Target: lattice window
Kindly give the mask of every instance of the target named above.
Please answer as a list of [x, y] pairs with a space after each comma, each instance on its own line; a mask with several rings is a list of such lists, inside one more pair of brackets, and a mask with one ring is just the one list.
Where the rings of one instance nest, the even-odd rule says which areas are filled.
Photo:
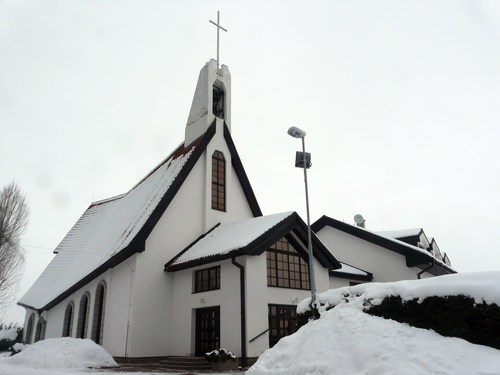
[[213, 290], [220, 289], [220, 266], [216, 266], [211, 268], [200, 270], [195, 271], [195, 292], [201, 292]]
[[221, 211], [225, 211], [226, 207], [225, 203], [226, 199], [225, 174], [225, 160], [223, 154], [219, 151], [215, 151], [212, 156], [212, 209], [220, 210]]
[[310, 289], [310, 285], [309, 268], [308, 264], [301, 254], [299, 254], [291, 244], [283, 237], [268, 250], [266, 255], [267, 259], [267, 274], [268, 286], [299, 289]]

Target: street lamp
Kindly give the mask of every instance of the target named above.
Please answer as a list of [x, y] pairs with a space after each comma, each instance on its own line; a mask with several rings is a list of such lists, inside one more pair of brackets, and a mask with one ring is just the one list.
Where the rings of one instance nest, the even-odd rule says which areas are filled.
[[307, 221], [308, 237], [309, 266], [310, 276], [311, 298], [311, 303], [314, 303], [316, 299], [315, 286], [315, 282], [313, 262], [313, 257], [311, 235], [310, 219], [309, 210], [308, 188], [307, 179], [307, 169], [311, 167], [310, 157], [310, 153], [305, 153], [305, 140], [306, 132], [298, 128], [293, 126], [288, 129], [288, 134], [293, 137], [302, 139], [303, 152], [297, 151], [296, 156], [296, 167], [304, 169], [305, 192], [306, 198]]

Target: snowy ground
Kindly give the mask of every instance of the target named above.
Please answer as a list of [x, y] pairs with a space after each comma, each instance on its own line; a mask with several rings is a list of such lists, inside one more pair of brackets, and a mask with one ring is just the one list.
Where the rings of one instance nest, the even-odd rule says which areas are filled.
[[[103, 375], [116, 375], [120, 373], [113, 370], [100, 369], [100, 367], [116, 367], [117, 365], [113, 358], [100, 346], [87, 339], [59, 338], [57, 339], [49, 339], [41, 341], [27, 347], [18, 354], [11, 357], [0, 357], [0, 375], [79, 375], [93, 373]], [[160, 374], [165, 373], [172, 375], [177, 374], [170, 372], [148, 371], [148, 373]], [[126, 375], [144, 375], [144, 372], [132, 372], [127, 371]], [[243, 372], [232, 372], [232, 374], [243, 374]], [[211, 372], [210, 375], [218, 375]]]
[[[373, 298], [374, 303], [387, 295], [399, 295], [406, 299], [418, 298], [423, 299], [431, 295], [450, 295], [465, 294], [475, 298], [477, 302], [499, 303], [500, 297], [500, 271], [487, 273], [461, 274], [438, 277], [424, 280], [389, 283], [372, 283], [333, 290], [318, 295], [318, 300], [335, 307], [321, 313], [321, 318], [306, 325], [294, 334], [281, 340], [271, 349], [263, 353], [255, 365], [247, 371], [247, 375], [427, 375], [500, 375], [500, 351], [484, 346], [471, 344], [465, 340], [441, 336], [433, 331], [417, 328], [364, 313], [362, 301], [366, 298]], [[79, 375], [93, 373], [104, 375], [116, 375], [117, 371], [89, 369], [88, 366], [112, 366], [115, 362], [102, 348], [89, 340], [63, 338], [45, 340], [30, 346], [14, 357], [0, 359], [0, 375]], [[128, 375], [160, 374], [161, 372], [127, 372]], [[307, 308], [307, 300], [299, 303], [299, 310]], [[232, 372], [232, 374], [243, 374], [243, 372]]]
[[[489, 347], [473, 344], [461, 339], [441, 336], [433, 331], [416, 328], [390, 320], [369, 315], [363, 312], [363, 302], [368, 298], [375, 304], [381, 302], [384, 297], [391, 295], [401, 296], [403, 300], [417, 299], [422, 300], [429, 296], [443, 296], [463, 294], [473, 297], [478, 304], [483, 301], [500, 304], [500, 272], [485, 272], [448, 275], [422, 280], [404, 281], [389, 283], [371, 283], [331, 290], [317, 295], [317, 299], [322, 303], [320, 319], [306, 325], [293, 335], [280, 340], [276, 346], [262, 354], [257, 362], [246, 374], [251, 375], [301, 375], [305, 374], [314, 375], [389, 375], [422, 374], [457, 375], [500, 375], [500, 351]], [[305, 311], [310, 303], [310, 298], [301, 302], [298, 307], [299, 312]], [[327, 312], [326, 306], [336, 306]]]

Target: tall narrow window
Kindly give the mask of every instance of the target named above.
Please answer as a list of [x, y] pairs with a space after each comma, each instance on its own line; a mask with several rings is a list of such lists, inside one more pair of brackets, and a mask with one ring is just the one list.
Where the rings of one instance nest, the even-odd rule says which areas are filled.
[[106, 286], [103, 280], [97, 287], [96, 291], [94, 307], [93, 315], [92, 328], [92, 332], [91, 339], [98, 344], [102, 346], [105, 309]]
[[266, 255], [267, 259], [267, 274], [268, 286], [301, 289], [310, 289], [309, 268], [308, 264], [301, 254], [283, 237], [268, 250]]
[[34, 341], [35, 343], [39, 341], [41, 337], [42, 327], [42, 320], [39, 318], [37, 323], [35, 333], [35, 337]]
[[29, 318], [26, 331], [25, 342], [27, 344], [31, 344], [32, 334], [34, 325], [34, 321], [35, 317], [33, 313], [32, 313]]
[[66, 308], [65, 313], [63, 325], [63, 328], [62, 337], [71, 337], [72, 333], [73, 318], [74, 312], [74, 306], [73, 302], [69, 302]]
[[226, 198], [225, 191], [225, 160], [222, 152], [218, 151], [214, 151], [212, 158], [212, 209], [220, 210], [221, 211], [225, 211], [226, 207], [225, 202]]
[[89, 314], [90, 302], [90, 298], [88, 293], [85, 293], [82, 297], [80, 301], [78, 316], [77, 330], [77, 334], [76, 338], [80, 338], [83, 339], [87, 337], [88, 318]]

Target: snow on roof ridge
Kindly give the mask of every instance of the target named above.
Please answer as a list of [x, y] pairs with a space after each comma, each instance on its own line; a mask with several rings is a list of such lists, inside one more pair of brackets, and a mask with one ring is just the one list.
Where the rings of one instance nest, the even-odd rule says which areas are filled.
[[423, 228], [410, 228], [406, 229], [391, 230], [385, 231], [374, 231], [374, 233], [381, 235], [385, 237], [399, 238], [403, 238], [413, 236], [419, 235], [422, 231], [423, 233]]

